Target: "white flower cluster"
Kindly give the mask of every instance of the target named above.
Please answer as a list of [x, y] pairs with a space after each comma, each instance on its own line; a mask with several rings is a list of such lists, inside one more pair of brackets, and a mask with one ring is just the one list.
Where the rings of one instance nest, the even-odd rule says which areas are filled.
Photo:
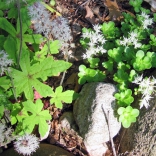
[[23, 136], [21, 136], [16, 139], [18, 140], [14, 142], [14, 146], [16, 151], [20, 154], [26, 155], [30, 156], [33, 152], [35, 152], [38, 147], [39, 149], [39, 139], [34, 135], [30, 134], [26, 134]]
[[[69, 28], [69, 23], [67, 19], [63, 17], [59, 17], [57, 18], [54, 20], [53, 20], [51, 24], [52, 28], [52, 34], [54, 38], [59, 40], [61, 43], [61, 48], [63, 51], [63, 52], [65, 56], [68, 52], [69, 54], [69, 49], [72, 48], [76, 47], [75, 46], [72, 42], [73, 39], [70, 27]], [[71, 57], [70, 54], [69, 56]]]
[[47, 39], [49, 35], [52, 35], [54, 38], [59, 40], [61, 44], [61, 49], [62, 49], [64, 54], [68, 53], [69, 55], [69, 50], [70, 48], [74, 48], [75, 46], [72, 42], [73, 38], [71, 34], [71, 30], [69, 26], [68, 20], [66, 18], [60, 17], [59, 17], [52, 21], [50, 19], [50, 15], [48, 11], [41, 2], [37, 2], [33, 4], [33, 5], [28, 7], [28, 11], [29, 15], [30, 16], [32, 21], [33, 21], [34, 27], [37, 33], [43, 33]]
[[42, 32], [48, 39], [48, 35], [51, 34], [51, 24], [50, 15], [48, 11], [46, 9], [43, 4], [39, 2], [35, 2], [32, 6], [28, 6], [28, 13], [31, 18], [32, 21], [34, 25], [34, 27], [36, 31], [36, 32], [41, 34]]
[[138, 39], [137, 38], [138, 34], [135, 32], [133, 31], [129, 33], [129, 38], [123, 37], [123, 41], [120, 41], [120, 44], [126, 46], [130, 45], [134, 45], [134, 48], [138, 48], [141, 47], [141, 43], [138, 43]]
[[8, 129], [5, 124], [0, 123], [0, 147], [5, 146], [3, 147], [7, 147], [7, 144], [14, 140], [15, 138], [12, 134], [13, 130], [9, 127]]
[[13, 62], [11, 59], [8, 59], [8, 54], [3, 50], [1, 50], [0, 53], [0, 75], [2, 75], [8, 68], [9, 65], [10, 67]]
[[138, 92], [139, 90], [142, 94], [142, 97], [140, 105], [140, 107], [141, 109], [144, 105], [147, 109], [149, 106], [149, 102], [152, 97], [151, 96], [154, 91], [154, 87], [156, 86], [154, 86], [156, 83], [156, 79], [154, 77], [144, 78], [144, 80], [142, 74], [141, 76], [137, 76], [133, 82], [134, 83], [138, 84], [139, 86]]
[[140, 16], [143, 17], [142, 24], [142, 25], [144, 29], [148, 29], [148, 26], [152, 25], [153, 21], [153, 18], [149, 18], [151, 17], [144, 12], [142, 12]]
[[83, 39], [84, 38], [88, 38], [89, 39], [89, 43], [88, 44], [89, 48], [87, 49], [85, 54], [83, 54], [83, 59], [87, 59], [93, 57], [91, 56], [95, 55], [99, 53], [103, 53], [102, 54], [107, 52], [103, 47], [103, 45], [106, 41], [104, 37], [101, 32], [101, 26], [99, 25], [95, 25], [93, 26], [94, 30], [95, 31], [92, 31], [88, 32], [88, 31], [82, 34]]

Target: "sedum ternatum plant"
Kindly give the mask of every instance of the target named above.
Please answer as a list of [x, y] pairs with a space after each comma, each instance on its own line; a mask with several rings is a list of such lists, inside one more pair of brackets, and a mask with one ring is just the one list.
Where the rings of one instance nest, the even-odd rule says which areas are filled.
[[[153, 16], [149, 15], [150, 11], [141, 7], [142, 0], [135, 1], [131, 0], [130, 3], [133, 7], [135, 12], [135, 16], [129, 13], [123, 13], [124, 18], [121, 22], [120, 26], [117, 27], [113, 21], [105, 22], [100, 25], [94, 25], [93, 29], [82, 28], [82, 37], [80, 42], [86, 51], [83, 55], [83, 59], [85, 59], [88, 64], [79, 66], [79, 83], [82, 84], [86, 82], [101, 81], [109, 81], [114, 82], [117, 86], [118, 92], [114, 95], [117, 101], [118, 109], [119, 121], [122, 122], [123, 127], [127, 128], [132, 124], [130, 123], [136, 122], [136, 118], [139, 114], [139, 110], [133, 106], [134, 99], [134, 95], [142, 94], [142, 96], [139, 105], [141, 110], [142, 107], [148, 108], [150, 105], [150, 100], [154, 91], [156, 83], [156, 79], [152, 76], [148, 77], [144, 76], [144, 71], [146, 71], [156, 67], [156, 48], [154, 30], [154, 25], [155, 20]], [[106, 76], [102, 77], [98, 77], [98, 79], [95, 79], [95, 74], [101, 72]], [[101, 61], [95, 62], [97, 64], [93, 66], [93, 60], [97, 59], [98, 57]]]
[[[50, 16], [50, 11], [55, 11], [40, 0], [8, 0], [6, 1], [0, 0], [0, 73], [0, 125], [0, 132], [1, 136], [0, 143], [0, 147], [3, 146], [7, 147], [7, 144], [14, 140], [14, 146], [17, 152], [24, 155], [29, 155], [34, 152], [39, 146], [39, 138], [32, 134], [35, 127], [37, 126], [41, 138], [43, 138], [49, 130], [48, 122], [53, 119], [48, 110], [44, 110], [44, 103], [42, 102], [42, 98], [50, 97], [50, 102], [59, 108], [63, 108], [63, 103], [71, 104], [75, 94], [73, 90], [68, 90], [64, 91], [61, 85], [54, 90], [47, 83], [48, 78], [51, 77], [56, 76], [62, 72], [65, 72], [72, 64], [65, 60], [56, 60], [53, 55], [59, 53], [60, 49], [66, 54], [69, 49], [73, 46], [72, 41], [72, 37], [68, 22], [64, 17], [56, 17], [55, 21], [51, 21]], [[60, 20], [60, 32], [57, 33], [58, 37], [54, 35], [56, 30], [55, 26]], [[36, 92], [38, 93], [40, 98], [36, 98]], [[7, 9], [7, 19], [4, 13]], [[44, 43], [41, 49], [40, 47], [40, 43]], [[33, 25], [34, 30], [29, 27]], [[64, 35], [64, 39], [59, 37]], [[51, 39], [53, 35], [54, 40]], [[11, 124], [11, 127], [7, 126]]]

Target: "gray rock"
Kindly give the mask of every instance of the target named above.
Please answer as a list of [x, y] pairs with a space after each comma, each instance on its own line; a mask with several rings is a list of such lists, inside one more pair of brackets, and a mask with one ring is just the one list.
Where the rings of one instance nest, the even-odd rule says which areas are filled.
[[154, 12], [156, 12], [156, 0], [143, 0], [147, 2], [151, 5], [151, 10]]
[[106, 117], [109, 121], [109, 124], [111, 137], [114, 137], [119, 131], [121, 127], [121, 123], [118, 122], [116, 117], [114, 113], [116, 109], [116, 105], [114, 96], [113, 96], [116, 91], [117, 91], [114, 85], [110, 84], [94, 82], [95, 83], [89, 83], [84, 85], [81, 92], [80, 91], [80, 96], [75, 102], [73, 111], [75, 120], [79, 128], [80, 134], [84, 139], [84, 143], [90, 155], [91, 156], [102, 156], [106, 151], [107, 150], [105, 142], [109, 141], [110, 137], [109, 136], [108, 125], [106, 119]]
[[[72, 156], [74, 155], [61, 148], [53, 145], [47, 144], [40, 144], [40, 148], [39, 149], [38, 148], [36, 152], [31, 155], [33, 156]], [[21, 156], [21, 155], [17, 153], [14, 149], [15, 148], [12, 148], [8, 149], [2, 153], [0, 155], [3, 156]]]

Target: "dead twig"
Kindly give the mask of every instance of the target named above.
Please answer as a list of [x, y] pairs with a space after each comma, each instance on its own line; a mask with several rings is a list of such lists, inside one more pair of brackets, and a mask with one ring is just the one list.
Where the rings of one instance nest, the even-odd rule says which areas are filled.
[[106, 115], [106, 113], [103, 107], [102, 106], [102, 110], [104, 114], [106, 121], [106, 122], [108, 126], [109, 135], [110, 139], [113, 152], [113, 155], [116, 156], [117, 156], [116, 152], [115, 147], [112, 136], [111, 137], [110, 126], [109, 118], [110, 120], [109, 116], [109, 112], [108, 110]]

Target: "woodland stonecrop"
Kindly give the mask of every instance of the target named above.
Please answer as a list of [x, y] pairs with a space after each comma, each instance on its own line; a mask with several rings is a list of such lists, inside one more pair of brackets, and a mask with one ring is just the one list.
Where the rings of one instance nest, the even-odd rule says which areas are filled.
[[[144, 70], [152, 69], [151, 68], [156, 66], [156, 43], [156, 38], [153, 34], [153, 28], [152, 23], [156, 22], [155, 13], [153, 19], [149, 14], [150, 10], [141, 8], [142, 0], [130, 0], [130, 3], [133, 7], [136, 13], [135, 17], [128, 13], [123, 13], [124, 18], [120, 27], [116, 27], [114, 22], [111, 21], [107, 23], [105, 22], [101, 25], [94, 25], [92, 29], [82, 28], [82, 37], [80, 41], [82, 45], [86, 50], [82, 57], [88, 61], [88, 65], [80, 65], [78, 74], [79, 78], [79, 83], [82, 84], [86, 82], [91, 82], [95, 81], [95, 73], [104, 73], [105, 77], [108, 77], [108, 79], [112, 79], [116, 84], [119, 92], [114, 95], [116, 99], [119, 108], [118, 114], [120, 115], [119, 119], [124, 127], [128, 128], [132, 122], [135, 122], [137, 117], [139, 113], [139, 110], [133, 109], [131, 105], [134, 101], [133, 93], [137, 94], [142, 93], [142, 98], [140, 101], [140, 107], [141, 109], [144, 105], [147, 109], [150, 105], [149, 102], [152, 96], [156, 82], [154, 77], [144, 78], [143, 75]], [[130, 83], [136, 83], [137, 88], [132, 88]], [[98, 77], [97, 81], [104, 81], [104, 77]], [[142, 73], [142, 79], [137, 77]], [[104, 60], [104, 62], [97, 60], [100, 56], [100, 60]], [[104, 69], [99, 66], [101, 62]], [[90, 68], [87, 67], [90, 66]], [[139, 79], [139, 81], [136, 80]]]

